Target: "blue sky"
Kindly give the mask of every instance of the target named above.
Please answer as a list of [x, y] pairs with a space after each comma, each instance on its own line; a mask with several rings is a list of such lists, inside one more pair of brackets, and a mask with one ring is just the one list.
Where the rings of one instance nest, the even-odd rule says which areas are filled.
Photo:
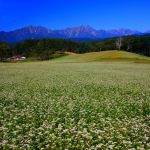
[[63, 29], [68, 27], [72, 27], [84, 24], [85, 25], [89, 25], [97, 29], [109, 29], [128, 28], [136, 30], [145, 31], [150, 30], [150, 0], [0, 0], [0, 30], [3, 30], [7, 31], [12, 30], [23, 27], [29, 25], [39, 25], [47, 27], [53, 29]]

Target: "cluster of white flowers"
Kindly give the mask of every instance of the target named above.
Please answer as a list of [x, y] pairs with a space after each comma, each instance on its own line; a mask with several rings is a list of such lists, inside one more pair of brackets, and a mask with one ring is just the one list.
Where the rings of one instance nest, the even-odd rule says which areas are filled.
[[6, 64], [0, 64], [1, 69], [0, 76], [0, 131], [0, 149], [58, 149], [62, 150], [77, 149], [95, 150], [104, 149], [116, 149], [114, 150], [124, 149], [139, 150], [150, 149], [149, 137], [150, 125], [149, 127], [150, 111], [150, 66], [145, 64], [119, 63], [70, 63], [64, 64], [60, 63], [40, 62], [34, 63]]

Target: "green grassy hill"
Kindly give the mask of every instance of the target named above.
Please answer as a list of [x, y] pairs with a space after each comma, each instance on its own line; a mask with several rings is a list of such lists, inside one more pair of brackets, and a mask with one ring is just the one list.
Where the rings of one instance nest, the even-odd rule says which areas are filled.
[[93, 62], [110, 61], [125, 61], [125, 62], [127, 61], [141, 63], [139, 62], [144, 63], [150, 63], [150, 58], [148, 57], [137, 54], [124, 51], [115, 50], [111, 50], [109, 51], [95, 52], [80, 54], [75, 54], [69, 55], [59, 58], [58, 58], [52, 61], [61, 62]]

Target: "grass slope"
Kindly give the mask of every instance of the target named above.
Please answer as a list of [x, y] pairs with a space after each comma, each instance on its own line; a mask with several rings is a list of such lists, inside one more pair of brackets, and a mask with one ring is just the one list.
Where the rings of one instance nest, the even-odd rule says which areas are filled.
[[112, 50], [109, 51], [95, 52], [80, 54], [74, 54], [62, 57], [54, 60], [54, 61], [61, 62], [94, 62], [111, 61], [126, 61], [146, 63], [150, 63], [150, 58], [148, 58], [148, 57], [137, 54], [124, 51]]

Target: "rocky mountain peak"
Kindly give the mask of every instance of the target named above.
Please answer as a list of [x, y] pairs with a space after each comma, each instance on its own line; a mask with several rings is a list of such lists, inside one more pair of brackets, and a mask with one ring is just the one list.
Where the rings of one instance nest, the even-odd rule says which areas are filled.
[[23, 28], [16, 30], [8, 32], [3, 32], [5, 31], [0, 32], [0, 41], [15, 42], [23, 40], [33, 38], [31, 39], [44, 38], [80, 38], [99, 39], [108, 38], [113, 37], [130, 35], [141, 34], [141, 32], [135, 31], [128, 29], [109, 30], [97, 30], [93, 28], [88, 25], [80, 25], [80, 26], [69, 28], [62, 30], [53, 30], [46, 28], [42, 26], [27, 26]]

